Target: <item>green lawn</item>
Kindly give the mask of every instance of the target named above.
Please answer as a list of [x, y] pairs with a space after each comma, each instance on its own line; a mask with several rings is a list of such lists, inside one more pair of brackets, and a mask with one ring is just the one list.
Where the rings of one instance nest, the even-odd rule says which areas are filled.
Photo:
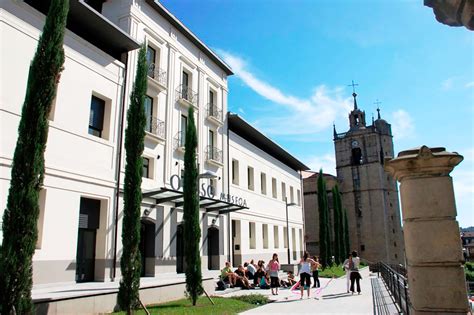
[[326, 278], [331, 278], [334, 276], [337, 278], [345, 275], [345, 272], [342, 267], [342, 263], [341, 265], [333, 265], [332, 267], [324, 269], [319, 272], [319, 277]]
[[[255, 307], [258, 305], [248, 303], [234, 298], [211, 297], [215, 304], [213, 306], [206, 296], [199, 298], [197, 304], [193, 307], [188, 299], [183, 299], [152, 306], [147, 306], [148, 311], [152, 314], [203, 314], [207, 315], [216, 314], [223, 314], [227, 315], [236, 314]], [[146, 314], [141, 308], [136, 314]], [[116, 312], [115, 314], [127, 314], [124, 312]]]

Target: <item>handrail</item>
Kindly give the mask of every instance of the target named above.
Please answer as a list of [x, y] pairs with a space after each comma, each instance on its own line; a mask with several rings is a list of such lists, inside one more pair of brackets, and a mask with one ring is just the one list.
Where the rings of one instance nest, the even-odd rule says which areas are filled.
[[408, 283], [406, 275], [406, 271], [403, 266], [399, 266], [400, 270], [401, 271], [405, 270], [405, 275], [403, 275], [390, 266], [384, 263], [380, 262], [377, 266], [378, 271], [382, 278], [385, 284], [392, 295], [397, 306], [402, 314], [409, 315], [410, 302], [409, 298], [408, 289]]
[[162, 121], [155, 117], [148, 117], [146, 124], [146, 131], [155, 135], [163, 139], [165, 139], [165, 125], [164, 121]]
[[197, 106], [198, 93], [192, 90], [189, 86], [182, 84], [176, 89], [177, 97], [178, 100], [183, 99], [191, 103], [192, 105]]
[[206, 151], [206, 156], [207, 160], [215, 161], [222, 164], [223, 162], [223, 157], [222, 150], [212, 146], [207, 146]]
[[164, 70], [160, 68], [155, 64], [154, 63], [150, 63], [148, 66], [148, 70], [147, 75], [151, 78], [155, 80], [160, 84], [165, 87], [167, 86], [167, 72]]
[[207, 117], [212, 117], [219, 121], [220, 122], [222, 122], [223, 118], [223, 114], [222, 109], [218, 108], [216, 104], [210, 103], [208, 103], [207, 108]]

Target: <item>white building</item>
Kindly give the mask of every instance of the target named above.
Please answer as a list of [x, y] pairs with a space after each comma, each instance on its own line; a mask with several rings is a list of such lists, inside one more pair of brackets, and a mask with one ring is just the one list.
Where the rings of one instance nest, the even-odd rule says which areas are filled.
[[[108, 281], [120, 278], [122, 196], [125, 156], [123, 145], [125, 117], [134, 78], [139, 44], [146, 43], [149, 68], [146, 107], [148, 118], [144, 152], [142, 222], [142, 276], [156, 276], [164, 272], [184, 272], [184, 260], [182, 232], [182, 197], [180, 180], [183, 170], [185, 128], [189, 106], [194, 106], [199, 141], [198, 156], [200, 174], [216, 174], [214, 179], [201, 179], [202, 269], [220, 269], [225, 261], [232, 259], [234, 264], [253, 258], [269, 259], [270, 253], [277, 252], [283, 257], [289, 242], [293, 261], [302, 249], [303, 221], [301, 202], [301, 182], [298, 170], [308, 168], [235, 115], [227, 116], [227, 76], [233, 73], [227, 65], [158, 2], [150, 0], [133, 0], [85, 1], [71, 0], [65, 43], [66, 60], [52, 111], [46, 153], [46, 174], [40, 201], [39, 235], [37, 249], [33, 258], [34, 283], [77, 281]], [[1, 58], [0, 129], [0, 210], [6, 207], [12, 159], [30, 62], [35, 51], [49, 1], [2, 1], [0, 5]], [[238, 161], [240, 183], [228, 181], [233, 160]], [[289, 208], [289, 230], [286, 234], [285, 203], [282, 198], [286, 194], [289, 202], [298, 204]], [[247, 166], [253, 169], [253, 191], [247, 183]], [[259, 184], [264, 177], [266, 186]]]

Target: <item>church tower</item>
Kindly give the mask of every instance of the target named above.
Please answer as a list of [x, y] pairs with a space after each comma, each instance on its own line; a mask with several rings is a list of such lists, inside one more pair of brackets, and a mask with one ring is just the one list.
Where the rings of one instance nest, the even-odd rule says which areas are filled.
[[372, 124], [367, 127], [365, 112], [359, 109], [357, 103], [357, 94], [353, 91], [354, 107], [349, 116], [349, 130], [344, 133], [337, 133], [334, 125], [334, 138], [337, 176], [342, 195], [343, 207], [347, 208], [351, 248], [357, 250], [360, 256], [372, 262], [382, 261], [393, 264], [404, 263], [403, 236], [401, 226], [398, 193], [396, 182], [383, 168], [384, 157], [394, 157], [393, 140], [391, 129], [391, 125], [381, 118], [379, 107], [376, 121], [372, 116]]

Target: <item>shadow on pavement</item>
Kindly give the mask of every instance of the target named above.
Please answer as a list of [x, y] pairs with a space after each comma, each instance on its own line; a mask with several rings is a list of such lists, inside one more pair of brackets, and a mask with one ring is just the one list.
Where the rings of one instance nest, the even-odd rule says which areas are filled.
[[323, 295], [322, 298], [326, 300], [327, 299], [334, 299], [338, 298], [349, 297], [353, 295], [350, 293], [340, 293], [338, 294], [333, 294]]

